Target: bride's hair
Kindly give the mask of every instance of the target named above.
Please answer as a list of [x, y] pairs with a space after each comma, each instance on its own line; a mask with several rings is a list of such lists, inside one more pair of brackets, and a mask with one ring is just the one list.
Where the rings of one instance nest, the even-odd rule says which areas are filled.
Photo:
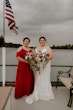
[[39, 42], [42, 38], [46, 41], [46, 38], [42, 36], [39, 38]]

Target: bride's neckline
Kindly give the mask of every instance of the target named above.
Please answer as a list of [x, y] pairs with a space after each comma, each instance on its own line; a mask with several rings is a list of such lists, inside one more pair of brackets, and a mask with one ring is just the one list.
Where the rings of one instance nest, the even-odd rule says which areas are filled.
[[42, 51], [42, 50], [47, 48], [47, 46], [39, 46], [37, 49], [37, 51]]
[[48, 46], [38, 46], [38, 48], [43, 49], [47, 47]]

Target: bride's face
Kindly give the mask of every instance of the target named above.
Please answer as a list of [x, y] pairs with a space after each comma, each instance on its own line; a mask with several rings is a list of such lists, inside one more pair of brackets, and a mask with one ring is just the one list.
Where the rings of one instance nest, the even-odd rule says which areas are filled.
[[41, 46], [45, 46], [46, 41], [45, 40], [44, 38], [41, 38], [39, 42]]

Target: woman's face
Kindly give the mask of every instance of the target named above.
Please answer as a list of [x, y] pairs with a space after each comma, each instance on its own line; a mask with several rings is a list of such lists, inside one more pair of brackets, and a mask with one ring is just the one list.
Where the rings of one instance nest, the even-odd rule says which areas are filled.
[[26, 47], [28, 47], [28, 46], [30, 42], [28, 39], [26, 39], [23, 41], [23, 45]]
[[41, 38], [40, 41], [39, 41], [41, 46], [45, 46], [46, 41], [45, 40], [44, 38]]

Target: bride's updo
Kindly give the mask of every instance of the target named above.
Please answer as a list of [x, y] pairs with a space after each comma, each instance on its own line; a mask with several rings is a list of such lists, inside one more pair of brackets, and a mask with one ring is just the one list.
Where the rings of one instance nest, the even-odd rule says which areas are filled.
[[44, 39], [46, 42], [46, 38], [42, 36], [39, 38], [39, 42], [41, 39]]

